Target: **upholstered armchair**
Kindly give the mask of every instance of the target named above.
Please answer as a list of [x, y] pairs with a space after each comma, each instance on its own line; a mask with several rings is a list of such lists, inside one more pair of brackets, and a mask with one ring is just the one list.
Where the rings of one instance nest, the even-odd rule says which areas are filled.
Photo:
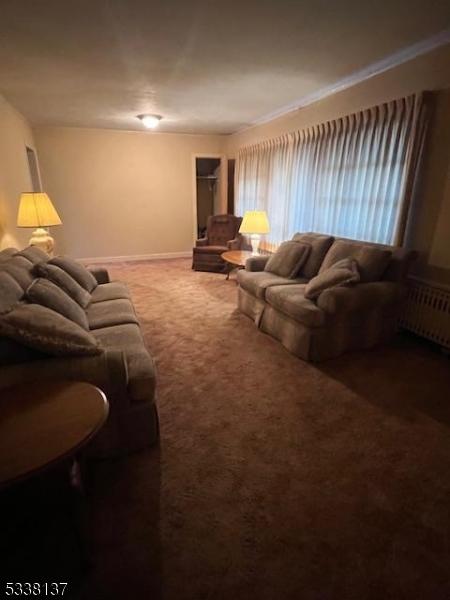
[[196, 245], [193, 249], [193, 258], [192, 269], [201, 271], [226, 272], [227, 267], [220, 255], [227, 250], [246, 250], [252, 248], [245, 242], [245, 238], [238, 232], [243, 218], [225, 214], [223, 215], [215, 215], [208, 217], [206, 236], [197, 240]]

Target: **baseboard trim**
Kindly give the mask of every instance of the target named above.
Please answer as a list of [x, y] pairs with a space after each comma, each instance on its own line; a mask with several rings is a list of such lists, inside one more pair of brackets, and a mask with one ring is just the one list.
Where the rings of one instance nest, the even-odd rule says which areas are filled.
[[192, 257], [192, 251], [186, 251], [184, 252], [158, 253], [152, 254], [135, 255], [117, 256], [78, 258], [80, 262], [92, 264], [116, 263], [123, 262], [136, 262], [165, 259], [188, 258]]

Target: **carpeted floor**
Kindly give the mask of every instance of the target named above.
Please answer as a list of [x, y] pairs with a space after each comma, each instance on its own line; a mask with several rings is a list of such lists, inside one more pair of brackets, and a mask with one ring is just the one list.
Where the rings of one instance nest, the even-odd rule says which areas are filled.
[[158, 400], [161, 428], [161, 447], [118, 460], [101, 462], [94, 466], [91, 501], [94, 567], [85, 581], [83, 599], [151, 599], [366, 600], [448, 600], [450, 593], [449, 519], [450, 491], [450, 370], [447, 358], [411, 337], [402, 336], [390, 347], [350, 354], [319, 365], [308, 364], [289, 354], [280, 344], [257, 330], [251, 321], [236, 311], [236, 284], [222, 275], [192, 272], [187, 259], [113, 265], [111, 275], [128, 282], [148, 345], [158, 364]]

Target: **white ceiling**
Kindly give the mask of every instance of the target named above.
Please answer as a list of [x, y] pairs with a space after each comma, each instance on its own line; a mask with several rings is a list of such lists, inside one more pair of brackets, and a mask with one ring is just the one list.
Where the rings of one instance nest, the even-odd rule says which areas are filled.
[[313, 95], [373, 63], [450, 27], [450, 2], [446, 0], [232, 0], [225, 2], [214, 0], [38, 0], [32, 1], [0, 0], [0, 92], [34, 124], [143, 130], [135, 115], [148, 112], [164, 115], [159, 131], [197, 133], [230, 133], [243, 128], [286, 106]]

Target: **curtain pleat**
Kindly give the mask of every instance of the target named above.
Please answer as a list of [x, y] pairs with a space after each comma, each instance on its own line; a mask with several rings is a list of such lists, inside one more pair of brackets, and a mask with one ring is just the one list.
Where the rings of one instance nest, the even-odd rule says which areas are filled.
[[328, 122], [241, 149], [238, 155], [236, 170], [236, 207], [239, 215], [248, 210], [265, 210], [268, 214], [271, 230], [266, 241], [266, 248], [275, 247], [298, 231], [314, 231], [381, 243], [402, 243], [423, 149], [430, 109], [423, 93], [397, 100]]

